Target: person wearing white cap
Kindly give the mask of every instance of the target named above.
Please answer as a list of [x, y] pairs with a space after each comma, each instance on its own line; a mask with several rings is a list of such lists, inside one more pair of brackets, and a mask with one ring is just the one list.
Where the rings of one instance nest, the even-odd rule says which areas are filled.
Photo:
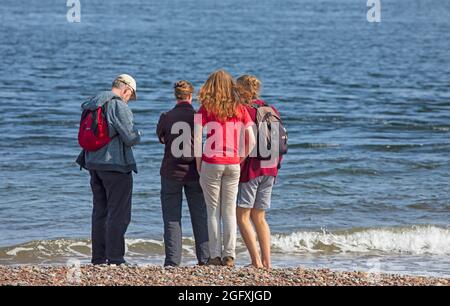
[[[90, 182], [93, 195], [92, 234], [92, 264], [113, 264], [117, 265], [124, 264], [125, 246], [125, 234], [131, 219], [131, 212], [133, 181], [132, 171], [137, 173], [137, 167], [133, 154], [132, 147], [138, 144], [141, 139], [141, 134], [134, 125], [132, 113], [128, 106], [129, 101], [136, 100], [136, 81], [129, 75], [123, 73], [114, 79], [111, 91], [105, 91], [90, 99], [82, 104], [83, 115], [80, 123], [79, 142], [83, 149], [76, 162], [83, 168], [89, 170], [91, 178]], [[84, 145], [89, 142], [93, 143], [93, 149]], [[99, 141], [102, 133], [102, 142], [100, 146], [95, 146]], [[91, 115], [92, 121], [86, 114]]]
[[136, 82], [133, 77], [127, 74], [122, 74], [117, 77], [113, 83], [112, 90], [112, 91], [120, 96], [125, 103], [127, 103], [131, 100], [135, 100], [137, 99], [136, 92], [137, 89]]

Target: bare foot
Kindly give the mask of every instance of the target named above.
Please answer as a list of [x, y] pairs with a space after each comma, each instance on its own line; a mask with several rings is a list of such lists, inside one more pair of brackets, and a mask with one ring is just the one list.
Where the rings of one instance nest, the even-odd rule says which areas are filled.
[[252, 264], [247, 265], [244, 267], [249, 268], [253, 268], [260, 269], [265, 267], [261, 264], [252, 263]]

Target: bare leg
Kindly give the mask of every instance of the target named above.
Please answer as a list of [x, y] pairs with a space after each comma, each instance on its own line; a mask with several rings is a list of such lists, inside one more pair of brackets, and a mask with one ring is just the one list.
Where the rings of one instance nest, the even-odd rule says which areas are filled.
[[271, 261], [270, 254], [271, 250], [270, 235], [270, 229], [266, 221], [265, 216], [265, 210], [259, 209], [252, 209], [250, 215], [256, 231], [260, 246], [262, 255], [262, 263], [264, 267], [270, 269], [271, 267]]
[[245, 243], [251, 257], [252, 265], [258, 268], [263, 267], [260, 256], [258, 251], [255, 232], [251, 223], [250, 219], [250, 215], [251, 209], [237, 207], [237, 221], [240, 231], [242, 237]]

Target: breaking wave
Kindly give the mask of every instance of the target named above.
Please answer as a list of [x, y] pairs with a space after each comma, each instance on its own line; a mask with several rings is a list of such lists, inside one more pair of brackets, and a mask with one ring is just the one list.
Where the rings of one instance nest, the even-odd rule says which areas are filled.
[[405, 228], [385, 228], [357, 229], [346, 231], [341, 231], [329, 232], [325, 230], [318, 232], [296, 232], [289, 235], [275, 235], [272, 239], [272, 244], [276, 252], [278, 251], [290, 253], [371, 253], [427, 255], [450, 255], [450, 229], [433, 226], [415, 226]]
[[[288, 234], [272, 234], [272, 247], [273, 257], [289, 254], [295, 256], [303, 254], [317, 254], [326, 255], [345, 254], [349, 255], [353, 254], [406, 255], [450, 255], [450, 229], [434, 226], [411, 226], [413, 227], [355, 229], [335, 231], [301, 231]], [[17, 264], [40, 263], [47, 264], [62, 263], [73, 257], [88, 261], [90, 257], [91, 250], [90, 241], [86, 239], [57, 239], [33, 241], [18, 245], [0, 248], [0, 264]], [[164, 241], [148, 239], [127, 239], [127, 256], [136, 259], [155, 258], [162, 259], [164, 255]], [[190, 237], [185, 237], [183, 243], [183, 255], [194, 259], [195, 255], [194, 240]], [[238, 254], [247, 251], [239, 238], [237, 250]]]

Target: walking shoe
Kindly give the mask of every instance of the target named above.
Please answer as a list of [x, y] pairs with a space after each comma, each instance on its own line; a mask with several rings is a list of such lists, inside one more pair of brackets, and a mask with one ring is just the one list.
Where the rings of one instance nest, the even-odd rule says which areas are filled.
[[234, 258], [230, 256], [227, 256], [223, 258], [222, 262], [224, 266], [230, 267], [234, 267], [235, 263], [234, 265]]
[[92, 265], [97, 266], [106, 266], [107, 264], [107, 262], [105, 261], [100, 261], [96, 262], [92, 262]]
[[125, 261], [125, 262], [118, 263], [112, 262], [108, 262], [108, 265], [112, 267], [126, 267], [130, 268], [137, 267], [139, 266], [136, 264], [130, 263]]
[[222, 262], [220, 257], [216, 257], [214, 258], [210, 258], [208, 261], [207, 265], [211, 265], [218, 266], [222, 265]]

